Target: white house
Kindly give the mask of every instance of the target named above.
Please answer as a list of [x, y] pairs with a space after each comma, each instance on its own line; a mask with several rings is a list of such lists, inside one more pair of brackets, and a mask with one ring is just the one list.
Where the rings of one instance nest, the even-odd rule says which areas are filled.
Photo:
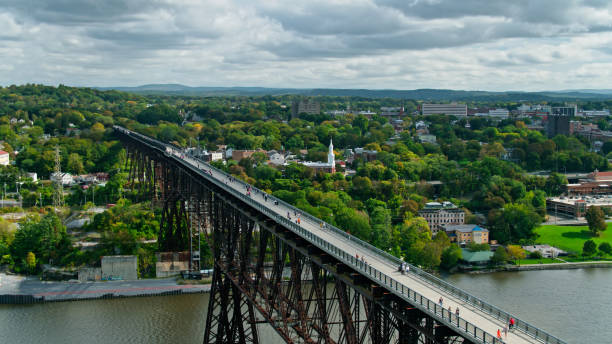
[[0, 151], [0, 165], [8, 166], [10, 163], [10, 157], [8, 152], [4, 151]]
[[286, 162], [285, 157], [281, 154], [277, 152], [270, 155], [269, 160], [271, 164], [279, 166], [280, 165], [284, 165]]
[[57, 173], [55, 172], [51, 174], [50, 179], [51, 181], [56, 182], [61, 180], [62, 185], [70, 185], [74, 183], [73, 177], [71, 174], [67, 173]]

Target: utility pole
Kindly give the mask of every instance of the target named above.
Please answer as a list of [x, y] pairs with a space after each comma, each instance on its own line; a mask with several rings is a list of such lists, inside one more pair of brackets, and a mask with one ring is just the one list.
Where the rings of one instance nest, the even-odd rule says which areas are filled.
[[56, 213], [59, 208], [63, 207], [64, 203], [63, 190], [63, 175], [61, 171], [61, 166], [60, 151], [59, 146], [56, 146], [55, 153], [55, 163], [54, 172], [56, 179], [54, 183], [53, 203]]

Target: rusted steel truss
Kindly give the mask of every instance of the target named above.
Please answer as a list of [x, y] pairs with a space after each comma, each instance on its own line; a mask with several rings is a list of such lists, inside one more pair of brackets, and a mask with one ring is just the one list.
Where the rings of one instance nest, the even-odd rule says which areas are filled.
[[202, 174], [156, 148], [133, 141], [129, 136], [119, 136], [128, 148], [128, 168], [132, 189], [138, 191], [163, 208], [158, 241], [161, 250], [185, 250], [196, 233], [205, 235], [214, 256], [214, 269], [203, 343], [258, 343], [258, 324], [267, 323], [288, 343], [321, 343], [334, 344], [381, 343], [422, 344], [437, 343], [469, 343], [467, 340], [408, 303], [274, 221], [210, 181]]

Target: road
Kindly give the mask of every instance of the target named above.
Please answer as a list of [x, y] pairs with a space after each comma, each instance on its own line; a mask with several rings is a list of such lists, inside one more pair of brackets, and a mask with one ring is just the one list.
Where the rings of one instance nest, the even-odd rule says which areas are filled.
[[154, 295], [166, 292], [180, 290], [186, 293], [193, 293], [209, 291], [211, 285], [177, 285], [175, 278], [157, 279], [148, 279], [125, 281], [87, 282], [80, 283], [45, 281], [41, 281], [34, 277], [28, 277], [0, 274], [0, 295], [4, 294], [21, 295], [31, 295], [35, 297], [45, 297], [45, 300], [51, 300], [84, 299], [97, 298], [107, 294], [112, 294], [118, 296]]
[[[503, 329], [506, 324], [487, 313], [479, 310], [475, 307], [460, 300], [449, 293], [428, 283], [418, 275], [410, 272], [404, 275], [397, 271], [397, 265], [372, 251], [364, 251], [365, 248], [356, 243], [346, 240], [346, 238], [335, 232], [321, 228], [321, 223], [315, 223], [306, 218], [300, 218], [300, 226], [306, 229], [350, 254], [356, 254], [364, 258], [371, 266], [392, 277], [406, 286], [432, 301], [437, 302], [442, 296], [444, 309], [450, 307], [453, 311], [458, 307], [460, 311], [460, 317], [495, 337], [498, 329]], [[242, 183], [228, 179], [227, 175], [207, 167], [202, 163], [176, 152], [175, 155], [195, 167], [208, 172], [211, 176], [239, 193], [246, 195], [247, 191]], [[261, 204], [266, 206], [277, 214], [284, 217], [289, 213], [293, 221], [297, 220], [294, 214], [294, 210], [281, 204], [275, 205], [269, 196], [266, 202], [263, 192], [253, 190], [250, 194], [251, 198]], [[513, 344], [532, 343], [542, 343], [522, 332], [515, 331], [508, 334], [504, 342]]]

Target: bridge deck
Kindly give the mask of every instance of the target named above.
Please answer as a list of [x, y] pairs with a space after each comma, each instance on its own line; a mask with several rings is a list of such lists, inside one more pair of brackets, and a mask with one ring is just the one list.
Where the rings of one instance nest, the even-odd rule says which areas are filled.
[[[184, 156], [180, 149], [116, 126], [117, 130], [147, 145], [164, 150], [166, 154], [171, 153], [172, 157], [189, 169], [198, 170], [208, 179], [270, 216], [276, 216], [275, 220], [348, 264], [397, 295], [405, 299], [442, 323], [461, 332], [466, 330], [470, 333], [467, 337], [477, 342], [494, 343], [546, 343], [565, 344], [565, 342], [515, 317], [517, 328], [500, 341], [495, 339], [498, 329], [502, 330], [511, 315], [469, 294], [414, 267], [406, 274], [402, 274], [397, 271], [400, 260], [356, 238], [351, 236], [332, 226], [322, 226], [322, 221], [307, 214], [302, 215], [299, 226], [295, 221], [294, 211], [300, 211], [280, 200], [278, 204], [274, 204], [274, 197], [270, 196], [265, 201], [264, 192], [254, 189], [247, 198], [247, 184], [239, 180], [231, 181], [229, 175], [212, 167], [207, 163]], [[356, 254], [368, 261], [366, 267], [355, 259]], [[453, 314], [456, 308], [460, 309], [460, 319]], [[443, 307], [437, 306], [437, 300], [443, 297]], [[292, 221], [287, 220], [287, 213], [291, 213]], [[452, 315], [446, 311], [450, 306]], [[166, 148], [160, 148], [160, 144]]]
[[[320, 223], [315, 223], [310, 218], [301, 217], [300, 222], [301, 227], [316, 234], [316, 235], [349, 253], [358, 255], [366, 260], [367, 264], [392, 277], [406, 286], [432, 301], [443, 298], [443, 306], [446, 310], [449, 306], [454, 314], [457, 307], [460, 311], [460, 317], [495, 337], [499, 328], [500, 332], [505, 327], [505, 321], [497, 319], [491, 315], [478, 309], [474, 306], [466, 303], [444, 290], [437, 288], [410, 271], [406, 274], [398, 273], [398, 265], [373, 251], [369, 251], [356, 243], [349, 241], [332, 231], [322, 228]], [[246, 191], [242, 183], [228, 181], [228, 176], [213, 169], [209, 169], [202, 163], [191, 158], [183, 156], [179, 153], [173, 153], [195, 167], [212, 173], [212, 177], [231, 188], [246, 195]], [[288, 212], [295, 223], [294, 210], [287, 207], [283, 204], [274, 205], [273, 201], [269, 198], [265, 201], [263, 192], [251, 192], [250, 198], [267, 207], [278, 215], [286, 217]], [[504, 342], [513, 344], [532, 343], [542, 343], [522, 332], [514, 330], [508, 333], [507, 338], [502, 337]]]

